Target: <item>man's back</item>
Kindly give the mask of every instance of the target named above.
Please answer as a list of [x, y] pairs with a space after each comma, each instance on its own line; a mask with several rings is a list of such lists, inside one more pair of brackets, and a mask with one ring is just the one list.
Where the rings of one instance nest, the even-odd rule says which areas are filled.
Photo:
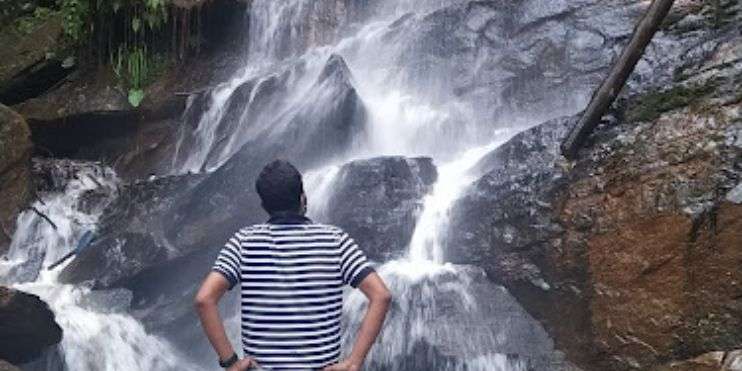
[[337, 362], [340, 356], [340, 319], [342, 311], [343, 285], [356, 286], [373, 270], [362, 252], [351, 238], [337, 227], [313, 223], [307, 218], [298, 214], [285, 214], [272, 217], [268, 223], [243, 228], [230, 239], [222, 250], [213, 269], [229, 279], [231, 288], [239, 282], [241, 297], [242, 341], [244, 353], [254, 357], [261, 366], [270, 369], [293, 369], [321, 368]]
[[[391, 299], [391, 294], [379, 275], [374, 272], [363, 253], [349, 236], [336, 227], [312, 223], [304, 214], [307, 208], [301, 173], [287, 161], [275, 160], [266, 165], [258, 176], [255, 186], [264, 210], [272, 217], [267, 223], [244, 228], [228, 240], [194, 298], [194, 303], [204, 330], [218, 357], [218, 364], [229, 371], [243, 371], [256, 365], [272, 370], [321, 369], [325, 371], [356, 371], [360, 369], [382, 327]], [[342, 291], [345, 284], [359, 288], [369, 301], [365, 315], [350, 352], [340, 361], [340, 319], [342, 311]], [[240, 359], [228, 338], [218, 310], [218, 303], [226, 291], [239, 283], [241, 297], [242, 339], [244, 358]]]

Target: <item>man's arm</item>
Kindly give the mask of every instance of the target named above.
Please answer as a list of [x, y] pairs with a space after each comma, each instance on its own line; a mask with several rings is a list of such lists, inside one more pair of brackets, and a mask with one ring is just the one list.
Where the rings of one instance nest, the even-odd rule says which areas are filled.
[[357, 334], [350, 356], [343, 361], [337, 364], [326, 367], [324, 371], [355, 371], [360, 369], [368, 353], [376, 339], [381, 329], [391, 301], [391, 295], [387, 287], [377, 273], [371, 273], [362, 280], [358, 287], [369, 300], [369, 304], [365, 315]]
[[[194, 300], [194, 305], [199, 316], [203, 328], [210, 342], [217, 353], [220, 360], [228, 360], [235, 352], [226, 334], [223, 323], [218, 310], [218, 302], [230, 286], [229, 282], [222, 274], [215, 272], [210, 272], [199, 289]], [[252, 366], [257, 366], [255, 362], [251, 358], [247, 357], [239, 361], [227, 370], [241, 371], [246, 370]]]

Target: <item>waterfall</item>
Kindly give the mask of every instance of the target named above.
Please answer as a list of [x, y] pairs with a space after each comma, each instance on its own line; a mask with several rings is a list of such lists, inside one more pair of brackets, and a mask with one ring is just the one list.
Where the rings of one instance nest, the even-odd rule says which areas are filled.
[[[495, 76], [467, 94], [460, 92], [471, 85], [462, 74], [487, 70], [488, 59], [498, 57], [497, 50], [475, 55], [464, 64], [449, 57], [460, 50], [474, 50], [480, 45], [462, 35], [449, 35], [452, 21], [433, 23], [434, 16], [448, 16], [450, 10], [465, 9], [469, 2], [459, 0], [373, 1], [257, 0], [251, 3], [248, 61], [229, 81], [190, 97], [179, 129], [170, 169], [171, 174], [204, 173], [214, 177], [232, 158], [245, 159], [241, 151], [259, 148], [248, 155], [280, 149], [302, 147], [293, 154], [310, 164], [305, 173], [305, 184], [309, 197], [309, 214], [322, 222], [341, 167], [352, 160], [385, 155], [431, 156], [438, 169], [438, 179], [423, 201], [405, 258], [380, 263], [378, 270], [395, 294], [394, 305], [379, 340], [368, 357], [368, 370], [500, 370], [551, 369], [553, 345], [544, 331], [501, 286], [494, 285], [478, 267], [453, 265], [444, 261], [451, 206], [480, 175], [475, 171], [478, 161], [518, 132], [543, 118], [521, 112], [506, 112], [501, 82], [514, 76]], [[211, 360], [186, 360], [180, 355], [193, 349], [178, 349], [160, 336], [150, 333], [128, 312], [132, 294], [123, 289], [99, 291], [84, 285], [59, 284], [57, 276], [63, 265], [50, 272], [42, 269], [72, 248], [86, 230], [93, 230], [106, 205], [116, 197], [118, 180], [111, 169], [96, 164], [63, 162], [74, 169], [52, 177], [63, 182], [33, 205], [57, 223], [57, 230], [32, 211], [20, 214], [8, 259], [0, 263], [0, 272], [15, 287], [39, 295], [51, 305], [66, 334], [58, 350], [68, 370], [153, 370], [194, 369], [211, 364]], [[322, 143], [302, 143], [306, 127], [349, 96], [358, 99], [360, 127], [340, 150], [330, 146], [341, 141], [322, 132], [309, 138]], [[344, 313], [344, 346], [349, 349], [365, 308], [365, 298], [357, 290], [348, 294]], [[238, 331], [236, 306], [225, 317], [231, 330]], [[556, 116], [575, 110], [566, 106], [549, 114]], [[460, 49], [448, 51], [449, 43]]]
[[[63, 365], [51, 365], [52, 369], [91, 371], [168, 370], [189, 367], [180, 364], [178, 354], [165, 340], [147, 333], [142, 325], [126, 313], [132, 295], [126, 290], [93, 291], [85, 285], [60, 284], [57, 277], [66, 264], [47, 271], [48, 266], [73, 249], [85, 231], [94, 231], [99, 217], [105, 208], [116, 196], [119, 181], [112, 169], [99, 164], [64, 160], [36, 161], [35, 166], [44, 168], [49, 173], [52, 184], [46, 185], [46, 191], [39, 194], [40, 199], [32, 205], [39, 213], [30, 210], [22, 212], [18, 218], [18, 225], [6, 260], [0, 260], [3, 283], [17, 289], [40, 296], [50, 307], [63, 331], [63, 337], [58, 349]], [[38, 214], [44, 214], [51, 223]]]
[[[328, 21], [324, 2], [292, 0], [288, 1], [255, 1], [251, 9], [249, 65], [235, 77], [210, 93], [208, 108], [199, 118], [195, 133], [197, 144], [180, 144], [192, 148], [183, 167], [174, 167], [175, 172], [215, 170], [229, 159], [249, 137], [265, 132], [279, 133], [290, 125], [291, 114], [301, 104], [311, 104], [315, 98], [306, 93], [332, 55], [341, 56], [349, 67], [353, 86], [367, 111], [363, 140], [348, 152], [305, 172], [305, 187], [309, 195], [309, 215], [323, 221], [341, 165], [349, 161], [382, 155], [431, 156], [437, 164], [439, 177], [430, 193], [425, 197], [405, 258], [383, 263], [378, 270], [395, 294], [395, 304], [379, 340], [368, 359], [368, 370], [424, 370], [435, 365], [435, 370], [506, 370], [549, 369], [551, 343], [543, 329], [521, 309], [505, 289], [488, 283], [482, 271], [472, 267], [455, 266], [445, 262], [445, 245], [450, 207], [479, 175], [473, 169], [479, 160], [518, 132], [539, 120], [528, 115], [503, 116], [500, 122], [493, 118], [495, 112], [478, 98], [463, 99], [452, 93], [455, 82], [445, 76], [460, 67], [443, 61], [441, 70], [421, 74], [418, 60], [410, 57], [410, 51], [420, 47], [419, 35], [427, 31], [425, 23], [433, 13], [463, 1], [374, 1], [364, 9], [334, 9], [331, 29], [323, 30], [317, 19]], [[365, 308], [365, 301], [359, 292], [351, 292], [344, 310], [347, 331], [343, 334], [346, 348], [351, 345]], [[271, 77], [282, 92], [278, 97], [253, 88]], [[261, 93], [269, 115], [254, 114]], [[232, 144], [223, 146], [213, 133], [222, 131]], [[242, 107], [231, 106], [230, 100], [241, 96]], [[220, 156], [208, 160], [207, 152], [219, 152]], [[492, 91], [496, 103], [500, 91]], [[474, 61], [477, 67], [485, 61]]]
[[449, 211], [454, 201], [458, 198], [465, 187], [475, 180], [477, 175], [472, 172], [472, 167], [484, 156], [515, 134], [509, 130], [501, 130], [494, 135], [495, 141], [486, 145], [468, 150], [458, 158], [438, 167], [439, 177], [431, 193], [424, 198], [423, 210], [419, 218], [413, 234], [409, 249], [409, 260], [420, 265], [443, 263], [443, 253], [445, 237], [441, 235], [447, 228], [449, 220]]

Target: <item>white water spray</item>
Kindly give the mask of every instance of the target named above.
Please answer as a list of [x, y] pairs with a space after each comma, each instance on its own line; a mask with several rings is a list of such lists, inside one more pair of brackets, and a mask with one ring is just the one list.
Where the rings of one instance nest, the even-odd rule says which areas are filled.
[[507, 140], [516, 133], [512, 130], [498, 130], [493, 136], [496, 140], [487, 145], [470, 149], [465, 152], [458, 158], [438, 167], [438, 179], [431, 193], [423, 199], [423, 210], [419, 218], [410, 243], [408, 257], [411, 262], [421, 265], [443, 263], [444, 243], [446, 238], [444, 234], [450, 221], [450, 210], [453, 204], [460, 196], [464, 189], [474, 181], [478, 175], [471, 170], [482, 158]]
[[7, 259], [0, 262], [3, 280], [13, 288], [37, 295], [49, 305], [63, 331], [63, 338], [58, 348], [66, 370], [85, 371], [112, 371], [189, 369], [182, 364], [175, 350], [164, 340], [147, 333], [141, 324], [126, 313], [131, 295], [124, 290], [94, 291], [84, 285], [59, 284], [58, 276], [66, 263], [49, 272], [46, 267], [74, 248], [82, 235], [87, 231], [94, 231], [99, 217], [108, 203], [116, 197], [118, 180], [112, 169], [97, 164], [60, 160], [44, 166], [50, 166], [56, 190], [41, 195], [41, 200], [34, 203], [33, 207], [48, 218], [54, 225], [33, 211], [25, 211], [18, 216], [18, 224]]

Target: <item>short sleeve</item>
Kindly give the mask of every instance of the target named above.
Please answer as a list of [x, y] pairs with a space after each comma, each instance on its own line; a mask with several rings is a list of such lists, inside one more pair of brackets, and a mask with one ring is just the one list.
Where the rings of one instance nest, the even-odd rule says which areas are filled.
[[230, 285], [229, 289], [232, 289], [240, 280], [240, 242], [235, 236], [229, 239], [221, 250], [216, 260], [212, 269], [214, 271], [220, 273], [229, 281]]
[[343, 282], [355, 288], [362, 282], [364, 278], [374, 271], [363, 252], [358, 246], [353, 239], [349, 237], [346, 233], [343, 233], [340, 239], [340, 244], [341, 258], [340, 265]]

